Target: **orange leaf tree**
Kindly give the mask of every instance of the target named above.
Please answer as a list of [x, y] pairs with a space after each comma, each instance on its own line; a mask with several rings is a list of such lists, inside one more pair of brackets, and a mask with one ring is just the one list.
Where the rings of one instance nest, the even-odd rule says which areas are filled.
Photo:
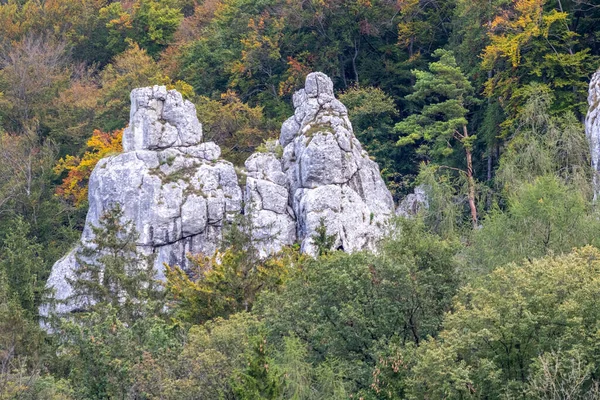
[[123, 129], [116, 130], [111, 133], [103, 132], [97, 129], [93, 133], [91, 138], [87, 142], [88, 149], [82, 157], [68, 155], [64, 158], [60, 159], [54, 169], [54, 173], [61, 174], [66, 171], [68, 175], [63, 179], [63, 183], [57, 188], [56, 194], [74, 205], [78, 207], [87, 199], [88, 189], [88, 182], [92, 171], [100, 159], [115, 153], [122, 152], [122, 139]]

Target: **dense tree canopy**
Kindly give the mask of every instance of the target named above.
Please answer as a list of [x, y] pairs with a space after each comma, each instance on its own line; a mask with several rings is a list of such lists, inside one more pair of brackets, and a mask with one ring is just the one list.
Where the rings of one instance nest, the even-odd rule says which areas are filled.
[[[8, 0], [0, 2], [0, 399], [348, 399], [595, 399], [600, 398], [598, 287], [600, 220], [592, 191], [589, 147], [583, 129], [589, 79], [600, 65], [600, 6], [593, 0]], [[156, 282], [147, 257], [136, 251], [136, 231], [118, 208], [103, 216], [91, 240], [77, 255], [83, 268], [72, 279], [75, 295], [88, 300], [87, 306], [70, 315], [52, 315], [41, 330], [39, 311], [52, 264], [70, 250], [84, 227], [88, 179], [99, 159], [122, 151], [121, 137], [128, 120], [131, 89], [156, 84], [174, 88], [196, 105], [205, 140], [217, 142], [224, 157], [240, 168], [253, 151], [266, 149], [292, 111], [292, 96], [311, 71], [323, 71], [333, 79], [337, 97], [346, 105], [356, 136], [377, 164], [397, 204], [418, 185], [427, 195], [427, 203], [411, 221], [392, 221], [377, 253], [346, 254], [333, 250], [325, 225], [314, 239], [320, 254], [313, 260], [293, 246], [267, 258], [259, 257], [245, 220], [226, 225], [225, 240], [216, 254], [193, 254], [188, 273], [175, 266], [166, 266], [166, 282]]]

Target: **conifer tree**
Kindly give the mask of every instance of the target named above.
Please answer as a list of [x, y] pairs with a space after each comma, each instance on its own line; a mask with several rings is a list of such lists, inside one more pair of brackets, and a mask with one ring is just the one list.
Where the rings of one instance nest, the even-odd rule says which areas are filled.
[[123, 212], [119, 204], [100, 216], [99, 225], [92, 227], [93, 237], [78, 253], [77, 258], [80, 267], [75, 273], [75, 278], [69, 281], [75, 291], [70, 300], [82, 305], [86, 311], [101, 311], [104, 307], [109, 306], [118, 311], [118, 318], [125, 322], [132, 322], [143, 316], [146, 310], [160, 308], [156, 301], [160, 294], [158, 283], [154, 278], [155, 272], [153, 268], [152, 257], [145, 256], [139, 253], [136, 244], [138, 235], [131, 221], [124, 221]]
[[281, 378], [281, 373], [277, 369], [272, 359], [267, 355], [267, 340], [263, 337], [257, 336], [254, 343], [253, 354], [249, 357], [247, 369], [239, 372], [235, 378], [233, 388], [236, 398], [243, 400], [264, 399], [275, 399], [280, 398], [282, 389]]
[[322, 256], [328, 254], [331, 250], [335, 243], [337, 239], [337, 235], [327, 235], [327, 227], [325, 224], [325, 218], [321, 217], [319, 222], [319, 226], [316, 228], [315, 233], [312, 237], [312, 241], [317, 248], [317, 255]]
[[433, 54], [440, 60], [429, 64], [429, 71], [412, 71], [416, 77], [415, 92], [406, 98], [421, 105], [421, 110], [398, 123], [394, 129], [402, 135], [396, 144], [401, 146], [408, 145], [420, 145], [419, 152], [432, 159], [442, 159], [451, 156], [458, 146], [464, 150], [466, 169], [459, 170], [466, 175], [468, 186], [468, 198], [473, 227], [477, 226], [477, 211], [475, 201], [475, 183], [473, 169], [472, 153], [476, 136], [469, 132], [467, 116], [469, 112], [467, 107], [475, 103], [474, 90], [471, 84], [459, 67], [452, 52], [444, 49], [438, 49]]
[[44, 277], [41, 276], [43, 273], [44, 262], [40, 255], [42, 252], [42, 246], [36, 242], [35, 238], [30, 238], [30, 228], [28, 223], [22, 217], [18, 216], [11, 223], [8, 232], [3, 240], [3, 244], [0, 248], [0, 274], [3, 273], [7, 283], [7, 287], [12, 296], [18, 301], [21, 307], [32, 315], [35, 315], [44, 287]]

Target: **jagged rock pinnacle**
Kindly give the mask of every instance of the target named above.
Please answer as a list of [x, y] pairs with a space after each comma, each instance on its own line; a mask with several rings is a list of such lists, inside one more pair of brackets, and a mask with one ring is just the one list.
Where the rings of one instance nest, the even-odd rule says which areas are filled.
[[[241, 212], [242, 206], [242, 194], [233, 165], [229, 162], [219, 159], [221, 149], [212, 142], [202, 143], [202, 130], [193, 104], [183, 100], [181, 94], [173, 90], [169, 91], [163, 85], [133, 90], [131, 94], [132, 105], [130, 125], [124, 132], [124, 153], [101, 159], [90, 176], [89, 185], [89, 208], [80, 244], [66, 256], [54, 265], [47, 286], [55, 290], [55, 298], [61, 300], [68, 299], [72, 291], [67, 279], [72, 277], [78, 266], [76, 255], [81, 245], [93, 240], [93, 226], [98, 226], [101, 215], [118, 203], [123, 211], [123, 218], [132, 222], [139, 235], [137, 246], [141, 253], [154, 256], [154, 267], [159, 278], [163, 276], [163, 263], [180, 266], [185, 269], [188, 263], [187, 254], [214, 253], [220, 241], [223, 223]], [[59, 306], [58, 311], [64, 312], [77, 307], [76, 303]], [[50, 311], [44, 306], [41, 311], [44, 316]]]
[[[253, 174], [285, 176], [285, 181], [279, 179], [268, 186], [264, 183], [260, 191], [254, 178], [248, 183], [246, 192], [249, 198], [248, 204], [261, 212], [266, 208], [254, 199], [264, 198], [267, 186], [281, 194], [276, 197], [283, 218], [272, 224], [271, 233], [278, 243], [285, 244], [295, 240], [300, 241], [302, 251], [316, 255], [313, 239], [322, 217], [325, 222], [328, 234], [336, 236], [336, 248], [349, 252], [366, 249], [374, 250], [377, 242], [383, 235], [387, 221], [394, 213], [394, 204], [390, 193], [381, 177], [377, 164], [370, 159], [354, 135], [346, 107], [334, 97], [332, 80], [323, 73], [317, 72], [307, 75], [305, 87], [294, 94], [293, 98], [295, 113], [282, 126], [279, 142], [282, 147], [281, 171], [273, 161], [260, 163], [266, 167]], [[295, 221], [295, 236], [289, 233], [290, 219]], [[261, 236], [266, 236], [266, 226], [260, 225]], [[288, 198], [282, 196], [285, 190]], [[261, 196], [253, 195], [261, 191]]]

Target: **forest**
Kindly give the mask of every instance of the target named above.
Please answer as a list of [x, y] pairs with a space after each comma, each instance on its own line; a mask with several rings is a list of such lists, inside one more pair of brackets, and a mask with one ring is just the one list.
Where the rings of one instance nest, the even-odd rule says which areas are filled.
[[[97, 399], [600, 399], [600, 216], [596, 175], [584, 126], [588, 107], [588, 87], [600, 64], [600, 3], [594, 0], [5, 0], [0, 1], [0, 399], [54, 400]], [[319, 256], [305, 255], [296, 244], [267, 257], [259, 255], [243, 216], [226, 226], [218, 254], [189, 254], [192, 274], [173, 265], [165, 266], [166, 279], [159, 282], [135, 246], [136, 231], [116, 209], [93, 228], [96, 240], [84, 251], [104, 254], [72, 280], [75, 295], [91, 300], [89, 307], [67, 315], [41, 315], [40, 308], [52, 297], [46, 284], [54, 263], [70, 251], [82, 233], [88, 208], [88, 179], [99, 160], [122, 151], [122, 137], [130, 116], [130, 91], [141, 86], [166, 85], [194, 104], [206, 139], [220, 145], [223, 157], [240, 169], [248, 156], [279, 135], [281, 124], [293, 113], [292, 96], [314, 70], [332, 78], [337, 98], [347, 107], [356, 136], [378, 166], [396, 204], [418, 187], [427, 189], [427, 204], [412, 218], [393, 218], [376, 252], [333, 251], [326, 230], [313, 237]]]

